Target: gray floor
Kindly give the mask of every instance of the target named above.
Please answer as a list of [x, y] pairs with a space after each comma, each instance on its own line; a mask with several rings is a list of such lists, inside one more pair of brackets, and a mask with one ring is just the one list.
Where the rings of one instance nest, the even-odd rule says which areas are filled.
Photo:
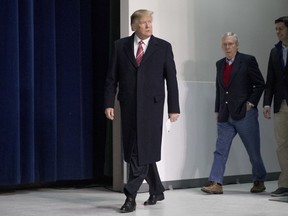
[[[123, 215], [160, 216], [189, 216], [193, 215], [198, 216], [277, 216], [288, 216], [288, 197], [274, 198], [270, 197], [270, 192], [274, 190], [277, 185], [275, 181], [266, 182], [266, 192], [259, 194], [251, 194], [249, 191], [252, 184], [237, 184], [224, 186], [224, 195], [207, 195], [202, 193], [199, 188], [171, 190], [165, 192], [165, 200], [154, 206], [144, 206], [143, 203], [148, 197], [148, 193], [140, 193], [137, 197], [137, 208], [135, 212]], [[0, 194], [0, 216], [91, 216], [120, 215], [119, 209], [123, 203], [125, 198], [122, 193], [114, 192], [101, 187], [93, 187], [95, 188], [75, 189], [49, 189], [27, 190], [21, 190], [14, 192]]]

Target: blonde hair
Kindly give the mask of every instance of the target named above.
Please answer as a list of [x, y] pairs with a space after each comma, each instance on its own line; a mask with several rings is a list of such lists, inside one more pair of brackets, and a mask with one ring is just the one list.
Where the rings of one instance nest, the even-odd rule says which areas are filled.
[[140, 19], [142, 18], [140, 17], [147, 16], [152, 16], [153, 14], [153, 12], [145, 9], [140, 9], [136, 11], [131, 15], [130, 20], [130, 24], [131, 26]]

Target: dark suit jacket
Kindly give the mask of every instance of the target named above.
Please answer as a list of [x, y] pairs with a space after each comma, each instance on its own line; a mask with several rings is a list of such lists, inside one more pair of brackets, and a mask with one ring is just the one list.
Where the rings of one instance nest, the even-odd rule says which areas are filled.
[[288, 65], [287, 63], [285, 68], [284, 65], [282, 50], [282, 43], [280, 42], [271, 50], [268, 65], [268, 69], [266, 81], [266, 88], [264, 94], [263, 106], [267, 106], [265, 105], [271, 106], [274, 95], [274, 113], [275, 113], [279, 112], [282, 101], [285, 96], [285, 90], [287, 95], [288, 91]]
[[130, 162], [132, 148], [135, 143], [138, 148], [139, 164], [147, 164], [159, 161], [161, 158], [161, 145], [162, 135], [163, 113], [165, 97], [165, 82], [166, 80], [167, 91], [168, 113], [180, 113], [178, 94], [178, 86], [176, 76], [176, 69], [171, 44], [161, 39], [151, 36], [150, 40], [142, 61], [139, 67], [137, 66], [134, 54], [134, 35], [117, 40], [114, 44], [111, 67], [108, 73], [105, 88], [105, 108], [114, 107], [114, 101], [117, 84], [119, 85], [118, 99], [120, 103], [122, 128], [122, 140], [124, 151], [124, 158], [126, 162]]
[[249, 102], [253, 104], [255, 109], [256, 108], [265, 87], [265, 83], [262, 75], [259, 69], [258, 64], [254, 56], [243, 54], [238, 52], [235, 57], [232, 67], [231, 79], [229, 85], [225, 88], [223, 81], [223, 76], [224, 68], [226, 63], [226, 59], [224, 58], [220, 60], [216, 63], [217, 72], [216, 83], [216, 89], [215, 112], [219, 112], [218, 119], [219, 122], [224, 122], [228, 121], [229, 115], [235, 120], [239, 120], [245, 117], [246, 111], [246, 103]]

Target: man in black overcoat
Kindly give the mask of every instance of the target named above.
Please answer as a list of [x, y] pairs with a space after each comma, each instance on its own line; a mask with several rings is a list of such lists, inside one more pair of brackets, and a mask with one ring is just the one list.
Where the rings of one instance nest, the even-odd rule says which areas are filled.
[[119, 100], [121, 113], [122, 141], [124, 153], [124, 159], [129, 165], [129, 176], [128, 181], [124, 188], [126, 199], [124, 205], [120, 208], [121, 212], [131, 212], [135, 210], [136, 204], [135, 199], [139, 188], [144, 180], [149, 184], [149, 198], [143, 205], [153, 205], [164, 199], [164, 189], [159, 176], [156, 164], [161, 158], [162, 124], [163, 126], [163, 113], [165, 97], [165, 85], [167, 90], [168, 117], [172, 123], [178, 119], [180, 112], [179, 104], [178, 87], [176, 75], [176, 69], [171, 44], [166, 41], [152, 35], [152, 16], [153, 12], [146, 10], [137, 10], [131, 16], [131, 28], [134, 33], [130, 36], [115, 41], [111, 61], [110, 69], [107, 75], [105, 87], [105, 114], [108, 119], [114, 120], [114, 104], [116, 92], [118, 91], [117, 99]]

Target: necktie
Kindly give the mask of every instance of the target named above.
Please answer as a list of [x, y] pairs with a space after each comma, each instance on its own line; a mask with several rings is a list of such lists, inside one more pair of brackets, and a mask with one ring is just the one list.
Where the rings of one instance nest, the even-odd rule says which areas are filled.
[[142, 46], [143, 42], [142, 39], [139, 43], [136, 55], [136, 62], [138, 66], [139, 66], [143, 58], [144, 52], [143, 47]]

